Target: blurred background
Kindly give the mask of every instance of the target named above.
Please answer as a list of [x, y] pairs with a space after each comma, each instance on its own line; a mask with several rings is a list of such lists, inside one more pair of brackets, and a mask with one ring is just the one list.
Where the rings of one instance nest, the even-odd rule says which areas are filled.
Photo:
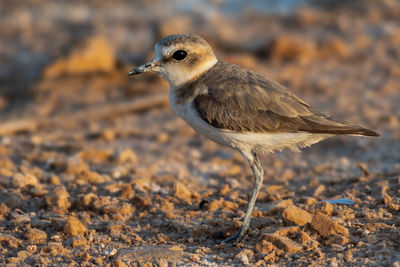
[[111, 101], [133, 97], [154, 90], [164, 90], [168, 86], [151, 75], [127, 80], [126, 73], [131, 67], [144, 62], [152, 56], [154, 44], [166, 35], [185, 32], [194, 32], [202, 36], [211, 43], [220, 59], [226, 60], [254, 70], [279, 81], [311, 102], [326, 111], [332, 111], [336, 116], [354, 121], [360, 120], [373, 128], [382, 127], [389, 128], [397, 124], [398, 110], [392, 103], [398, 101], [400, 52], [399, 1], [337, 1], [277, 0], [267, 1], [255, 0], [247, 1], [225, 0], [192, 1], [188, 0], [164, 1], [160, 0], [140, 1], [59, 1], [30, 0], [26, 1], [11, 1], [1, 0], [0, 5], [0, 115], [5, 118], [10, 115], [49, 115]]
[[[180, 0], [172, 1], [153, 0], [147, 1], [62, 1], [31, 0], [22, 2], [2, 0], [0, 5], [0, 118], [2, 122], [1, 135], [30, 134], [39, 129], [45, 132], [60, 130], [67, 128], [99, 133], [103, 132], [105, 127], [114, 127], [121, 118], [132, 115], [139, 120], [143, 120], [147, 111], [151, 111], [153, 106], [162, 106], [162, 114], [172, 114], [167, 102], [168, 84], [152, 73], [127, 79], [127, 73], [132, 67], [145, 62], [152, 57], [154, 44], [167, 35], [175, 33], [194, 32], [204, 37], [212, 46], [220, 59], [249, 68], [281, 83], [323, 112], [340, 119], [369, 127], [381, 133], [383, 140], [399, 140], [400, 62], [400, 3], [394, 0], [377, 1], [285, 0], [262, 1], [258, 0], [245, 1], [227, 0], [188, 1]], [[149, 130], [163, 132], [162, 126], [153, 124], [145, 124]], [[397, 158], [389, 157], [385, 163], [391, 165], [397, 162]]]
[[[315, 256], [322, 266], [330, 265], [329, 257], [337, 257], [339, 264], [390, 264], [397, 260], [400, 238], [398, 217], [400, 188], [400, 0], [207, 0], [203, 1], [185, 0], [117, 0], [113, 1], [95, 0], [26, 0], [22, 1], [0, 0], [0, 223], [5, 226], [0, 228], [0, 262], [44, 265], [89, 262], [99, 265], [111, 262], [116, 248], [173, 245], [183, 248], [187, 262], [222, 264], [228, 260], [235, 266], [276, 261], [314, 265]], [[127, 71], [153, 57], [153, 45], [168, 34], [195, 32], [210, 42], [218, 58], [255, 71], [281, 83], [319, 110], [336, 118], [369, 128], [381, 134], [380, 138], [339, 137], [329, 139], [299, 153], [277, 153], [263, 156], [265, 181], [256, 205], [256, 217], [243, 246], [250, 249], [249, 256], [239, 254], [241, 248], [216, 248], [213, 236], [222, 229], [235, 230], [245, 207], [252, 182], [250, 170], [240, 154], [201, 137], [173, 113], [168, 104], [168, 84], [152, 73], [127, 78]], [[350, 206], [335, 206], [334, 214], [350, 232], [349, 238], [335, 235], [328, 243], [317, 234], [310, 233], [313, 244], [297, 254], [273, 247], [270, 257], [265, 256], [265, 240], [257, 233], [284, 226], [279, 209], [272, 209], [283, 203], [293, 203], [310, 212], [318, 208], [318, 203], [329, 198], [349, 198], [357, 203]], [[70, 239], [70, 228], [63, 228], [70, 215], [78, 217], [91, 232], [82, 239]], [[27, 231], [30, 227], [41, 229], [37, 251], [20, 253], [25, 244], [36, 244], [36, 236]], [[170, 260], [179, 262], [183, 254], [174, 249]], [[159, 251], [150, 249], [148, 255], [159, 255]], [[131, 262], [140, 259], [132, 253]], [[302, 229], [296, 236], [306, 236]]]

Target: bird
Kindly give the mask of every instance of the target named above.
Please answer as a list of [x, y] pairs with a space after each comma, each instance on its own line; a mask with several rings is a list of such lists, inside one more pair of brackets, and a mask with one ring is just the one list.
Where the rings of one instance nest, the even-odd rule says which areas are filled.
[[336, 135], [379, 136], [376, 132], [359, 126], [338, 121], [316, 110], [279, 83], [269, 79], [255, 72], [230, 63], [218, 60], [211, 47], [202, 37], [193, 33], [169, 35], [158, 42], [155, 46], [154, 57], [148, 62], [129, 71], [128, 76], [135, 75], [146, 72], [155, 72], [170, 84], [169, 97], [170, 105], [175, 112], [179, 116], [197, 132], [219, 144], [230, 147], [240, 152], [247, 161], [253, 173], [253, 185], [246, 212], [239, 230], [234, 234], [221, 241], [225, 243], [234, 243], [242, 241], [249, 227], [252, 214], [257, 197], [262, 185], [264, 172], [257, 153], [267, 153], [287, 149], [295, 151]]

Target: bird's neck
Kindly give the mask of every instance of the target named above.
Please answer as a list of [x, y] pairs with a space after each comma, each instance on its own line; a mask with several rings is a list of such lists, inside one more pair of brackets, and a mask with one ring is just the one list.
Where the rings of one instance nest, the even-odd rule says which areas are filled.
[[168, 81], [172, 89], [173, 88], [177, 88], [189, 83], [193, 82], [203, 75], [204, 73], [208, 71], [214, 66], [218, 63], [217, 57], [216, 59], [215, 57], [209, 60], [208, 60], [203, 63], [196, 66], [196, 68], [178, 71], [180, 72], [175, 72], [169, 73], [167, 81]]

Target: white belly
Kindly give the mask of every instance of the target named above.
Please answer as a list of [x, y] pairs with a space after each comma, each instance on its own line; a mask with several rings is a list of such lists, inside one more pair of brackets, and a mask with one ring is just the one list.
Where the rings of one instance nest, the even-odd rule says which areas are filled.
[[328, 134], [314, 134], [305, 132], [291, 133], [263, 133], [241, 132], [237, 132], [229, 130], [215, 128], [204, 121], [193, 107], [192, 102], [189, 102], [181, 104], [176, 104], [175, 97], [172, 89], [170, 92], [170, 104], [175, 113], [179, 116], [195, 130], [200, 134], [220, 144], [232, 147], [234, 149], [250, 151], [252, 148], [260, 151], [271, 152], [275, 150], [291, 149], [296, 151], [300, 148], [309, 146], [315, 143], [332, 136]]

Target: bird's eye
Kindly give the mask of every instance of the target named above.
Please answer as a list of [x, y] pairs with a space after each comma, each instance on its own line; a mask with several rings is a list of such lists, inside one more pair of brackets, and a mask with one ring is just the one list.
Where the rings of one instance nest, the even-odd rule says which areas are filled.
[[175, 51], [172, 57], [174, 57], [172, 58], [178, 61], [180, 61], [186, 58], [187, 54], [187, 52], [183, 50], [179, 50]]

